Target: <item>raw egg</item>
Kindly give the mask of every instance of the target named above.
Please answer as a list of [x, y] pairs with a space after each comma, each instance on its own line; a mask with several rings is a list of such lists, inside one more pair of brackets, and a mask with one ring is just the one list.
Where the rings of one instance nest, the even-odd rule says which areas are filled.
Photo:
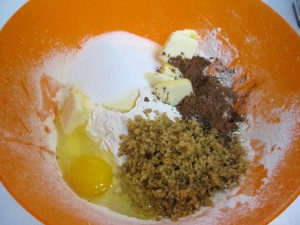
[[109, 189], [111, 185], [112, 181], [112, 168], [108, 164], [108, 163], [99, 157], [93, 156], [84, 156], [75, 160], [71, 165], [69, 174], [66, 175], [66, 179], [70, 186], [81, 196], [86, 196], [88, 197], [101, 195]]
[[99, 144], [94, 139], [89, 136], [85, 126], [79, 126], [69, 135], [64, 134], [61, 130], [59, 122], [57, 121], [58, 140], [57, 149], [57, 161], [65, 181], [68, 185], [76, 194], [92, 203], [106, 207], [115, 212], [125, 215], [138, 218], [145, 219], [153, 218], [153, 215], [146, 215], [140, 212], [140, 210], [132, 206], [128, 200], [126, 195], [124, 195], [120, 186], [118, 172], [118, 166], [115, 160], [115, 157], [111, 151], [102, 149]]
[[97, 143], [96, 143], [88, 136], [84, 126], [78, 127], [72, 134], [68, 135], [64, 134], [59, 128], [58, 125], [59, 136], [57, 148], [57, 154], [58, 164], [62, 172], [64, 179], [74, 192], [80, 196], [89, 200], [94, 197], [102, 196], [102, 195], [115, 185], [113, 181], [115, 172], [117, 167], [115, 162], [114, 157], [110, 151], [101, 149]]

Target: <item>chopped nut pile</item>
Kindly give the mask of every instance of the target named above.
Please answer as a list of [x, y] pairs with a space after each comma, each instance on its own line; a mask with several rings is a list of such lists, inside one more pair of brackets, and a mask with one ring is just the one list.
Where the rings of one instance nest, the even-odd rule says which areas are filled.
[[121, 137], [121, 145], [119, 154], [127, 156], [126, 162], [121, 166], [120, 170], [121, 184], [125, 193], [129, 196], [133, 205], [145, 212], [155, 214], [157, 219], [168, 217], [175, 221], [196, 211], [202, 206], [206, 206], [211, 204], [211, 198], [215, 192], [233, 187], [239, 184], [240, 178], [247, 171], [248, 163], [245, 157], [245, 152], [240, 143], [238, 137], [233, 137], [231, 142], [227, 144], [220, 143], [220, 139], [214, 131], [209, 134], [204, 133], [199, 124], [195, 120], [183, 121], [179, 119], [171, 120], [164, 114], [158, 116], [155, 120], [145, 119], [140, 116], [136, 116], [134, 120], [128, 120], [128, 135]]

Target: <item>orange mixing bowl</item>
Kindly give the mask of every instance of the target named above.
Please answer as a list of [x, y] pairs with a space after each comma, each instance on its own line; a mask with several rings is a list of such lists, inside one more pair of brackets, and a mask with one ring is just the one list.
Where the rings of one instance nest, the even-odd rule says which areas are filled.
[[[113, 224], [133, 224], [128, 218], [110, 216], [106, 211], [92, 206], [75, 195], [68, 189], [58, 169], [54, 153], [47, 144], [49, 128], [44, 125], [43, 121], [56, 110], [56, 104], [52, 99], [59, 87], [54, 80], [44, 77], [37, 81], [30, 71], [41, 62], [42, 57], [55, 50], [78, 48], [85, 38], [110, 31], [123, 30], [145, 37], [162, 45], [172, 31], [188, 28], [193, 29], [220, 27], [222, 32], [239, 51], [239, 58], [231, 65], [242, 65], [244, 75], [248, 75], [248, 80], [241, 85], [237, 79], [235, 86], [246, 102], [245, 110], [254, 120], [259, 117], [266, 120], [271, 124], [280, 124], [280, 117], [270, 117], [272, 110], [279, 107], [281, 112], [292, 111], [293, 134], [281, 157], [271, 179], [265, 182], [268, 172], [260, 161], [276, 148], [267, 151], [259, 139], [251, 138], [251, 145], [256, 153], [249, 172], [238, 194], [255, 198], [255, 204], [251, 205], [244, 202], [220, 209], [217, 214], [202, 214], [184, 218], [181, 223], [190, 224], [199, 224], [203, 222], [218, 224], [266, 224], [279, 214], [299, 195], [300, 185], [300, 172], [299, 102], [300, 40], [298, 35], [274, 12], [260, 1], [218, 0], [187, 1], [167, 0], [137, 1], [133, 0], [125, 1], [118, 0], [104, 1], [38, 1], [32, 0], [19, 10], [0, 32], [0, 116], [0, 177], [4, 185], [20, 204], [45, 224]], [[260, 99], [255, 99], [254, 93], [265, 93]], [[281, 132], [278, 137], [288, 135]], [[141, 223], [135, 219], [136, 224]], [[273, 158], [267, 158], [271, 162]]]

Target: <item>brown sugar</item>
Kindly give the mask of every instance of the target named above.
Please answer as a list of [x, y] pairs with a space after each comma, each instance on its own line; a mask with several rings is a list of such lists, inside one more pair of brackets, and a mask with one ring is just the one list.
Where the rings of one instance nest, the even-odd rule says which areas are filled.
[[245, 158], [245, 153], [237, 137], [233, 137], [230, 143], [226, 147], [220, 143], [214, 130], [208, 134], [204, 133], [199, 124], [195, 120], [185, 121], [178, 119], [173, 121], [166, 116], [166, 113], [158, 116], [155, 120], [145, 119], [140, 116], [136, 116], [134, 120], [128, 120], [128, 135], [121, 137], [121, 142], [119, 154], [127, 157], [126, 162], [120, 167], [120, 181], [124, 191], [127, 194], [133, 205], [140, 209], [142, 212], [156, 215], [156, 218], [170, 218], [175, 221], [196, 211], [202, 206], [207, 206], [211, 204], [211, 198], [215, 192], [233, 187], [239, 184], [240, 179], [247, 169], [248, 163]]

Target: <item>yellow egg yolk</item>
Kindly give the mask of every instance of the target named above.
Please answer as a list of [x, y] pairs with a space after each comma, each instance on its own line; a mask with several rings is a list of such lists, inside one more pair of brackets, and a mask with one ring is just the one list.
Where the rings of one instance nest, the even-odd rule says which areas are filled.
[[111, 185], [112, 181], [112, 169], [107, 162], [100, 158], [95, 156], [83, 156], [72, 162], [69, 173], [66, 177], [69, 184], [76, 193], [82, 196], [89, 197], [97, 196], [101, 195], [109, 189]]

